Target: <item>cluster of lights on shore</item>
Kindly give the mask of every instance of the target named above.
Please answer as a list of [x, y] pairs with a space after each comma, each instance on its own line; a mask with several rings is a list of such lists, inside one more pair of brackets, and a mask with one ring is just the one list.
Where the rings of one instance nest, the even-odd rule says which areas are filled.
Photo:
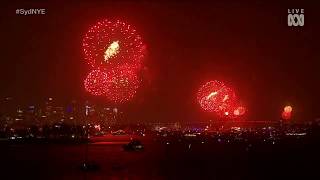
[[[83, 39], [83, 44], [84, 56], [87, 62], [90, 66], [91, 70], [84, 81], [84, 86], [87, 92], [96, 96], [103, 96], [109, 101], [119, 104], [125, 103], [134, 97], [140, 84], [138, 73], [141, 69], [146, 49], [141, 37], [132, 26], [118, 20], [117, 21], [103, 20], [91, 27], [85, 35]], [[218, 116], [228, 118], [235, 118], [242, 117], [247, 111], [246, 107], [243, 106], [235, 94], [234, 90], [222, 82], [215, 80], [204, 83], [199, 89], [197, 95], [197, 99], [201, 108], [208, 112], [216, 113]], [[286, 106], [282, 114], [282, 119], [291, 119], [292, 106]]]

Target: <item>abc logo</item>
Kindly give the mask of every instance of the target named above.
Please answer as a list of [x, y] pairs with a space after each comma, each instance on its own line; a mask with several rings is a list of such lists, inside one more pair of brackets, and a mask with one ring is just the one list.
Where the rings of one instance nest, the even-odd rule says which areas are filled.
[[291, 9], [293, 10], [288, 9], [288, 26], [304, 26], [304, 9]]

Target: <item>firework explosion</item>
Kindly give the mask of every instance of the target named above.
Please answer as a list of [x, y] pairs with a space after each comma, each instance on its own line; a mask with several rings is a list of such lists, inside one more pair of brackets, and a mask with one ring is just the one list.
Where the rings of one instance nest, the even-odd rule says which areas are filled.
[[104, 20], [91, 27], [83, 39], [83, 47], [85, 58], [88, 64], [95, 68], [105, 68], [106, 70], [115, 66], [125, 63], [130, 63], [132, 67], [140, 67], [145, 51], [145, 46], [140, 35], [138, 35], [135, 29], [128, 24], [120, 21], [114, 21]]
[[205, 84], [199, 89], [198, 93], [197, 98], [202, 108], [207, 111], [212, 112], [224, 111], [230, 108], [231, 103], [236, 99], [235, 94], [232, 90], [226, 86], [221, 82], [217, 81], [210, 81]]
[[241, 116], [245, 114], [246, 110], [246, 108], [242, 106], [240, 106], [236, 108], [233, 112], [234, 116]]
[[290, 120], [292, 115], [292, 107], [290, 106], [285, 106], [281, 115], [282, 119], [286, 120]]
[[215, 80], [216, 81], [210, 81], [201, 86], [197, 94], [197, 99], [202, 109], [203, 109], [208, 112], [214, 112], [218, 115], [222, 117], [233, 117], [242, 116], [245, 112], [246, 111], [244, 107], [240, 106], [239, 105], [237, 98], [234, 91], [223, 83]]
[[118, 68], [114, 68], [107, 72], [107, 76], [108, 82], [107, 86], [106, 86], [108, 90], [105, 94], [106, 98], [110, 101], [117, 103], [123, 103], [132, 99], [136, 93], [137, 88], [138, 90], [139, 84], [139, 80], [137, 74], [132, 67], [131, 67], [127, 65], [123, 65], [125, 66], [121, 66]]
[[142, 65], [142, 61], [145, 53], [145, 47], [140, 36], [136, 32], [136, 30], [126, 23], [119, 21], [112, 22], [108, 20], [104, 20], [91, 27], [83, 39], [83, 47], [85, 58], [89, 65], [95, 70], [92, 70], [84, 81], [84, 84], [86, 91], [93, 95], [100, 96], [105, 96], [107, 100], [119, 104], [124, 103], [132, 99], [136, 93], [140, 83], [138, 76], [138, 73]]
[[96, 96], [105, 94], [107, 89], [106, 90], [105, 86], [107, 83], [107, 73], [104, 72], [99, 70], [94, 70], [90, 72], [84, 81], [84, 86], [86, 90], [87, 91], [93, 95], [97, 95]]

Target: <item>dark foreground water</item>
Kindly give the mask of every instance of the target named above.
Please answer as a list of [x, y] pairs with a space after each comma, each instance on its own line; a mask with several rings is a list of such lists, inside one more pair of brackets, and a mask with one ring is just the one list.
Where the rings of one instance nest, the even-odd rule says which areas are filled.
[[80, 164], [84, 161], [85, 145], [81, 144], [5, 144], [0, 145], [1, 161], [0, 169], [1, 171], [0, 179], [100, 179], [213, 179], [312, 179], [319, 179], [320, 175], [319, 169], [320, 165], [319, 156], [319, 148], [314, 144], [298, 142], [294, 143], [286, 143], [270, 145], [254, 145], [250, 146], [242, 144], [232, 145], [223, 145], [197, 142], [191, 144], [189, 149], [189, 143], [175, 143], [167, 144], [150, 141], [143, 141], [145, 145], [145, 152], [127, 152], [122, 149], [121, 143], [101, 143], [89, 145], [89, 160], [93, 161], [99, 165], [100, 169], [92, 172], [84, 172], [80, 170]]

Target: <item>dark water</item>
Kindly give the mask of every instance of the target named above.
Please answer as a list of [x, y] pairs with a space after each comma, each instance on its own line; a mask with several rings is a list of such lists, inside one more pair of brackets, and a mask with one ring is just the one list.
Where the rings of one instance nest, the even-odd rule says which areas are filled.
[[97, 144], [89, 144], [88, 159], [99, 165], [100, 169], [96, 171], [88, 172], [81, 171], [80, 166], [84, 159], [85, 149], [85, 145], [47, 144], [6, 144], [0, 146], [1, 160], [1, 179], [108, 179], [289, 179], [293, 178], [306, 179], [312, 179], [320, 177], [317, 172], [320, 165], [319, 158], [319, 149], [314, 145], [303, 144], [261, 145], [254, 145], [248, 148], [248, 145], [221, 145], [205, 143], [192, 143], [189, 149], [189, 144], [183, 143], [172, 143], [168, 145], [157, 142], [145, 142], [145, 152], [127, 152], [123, 150], [121, 144], [117, 143]]

